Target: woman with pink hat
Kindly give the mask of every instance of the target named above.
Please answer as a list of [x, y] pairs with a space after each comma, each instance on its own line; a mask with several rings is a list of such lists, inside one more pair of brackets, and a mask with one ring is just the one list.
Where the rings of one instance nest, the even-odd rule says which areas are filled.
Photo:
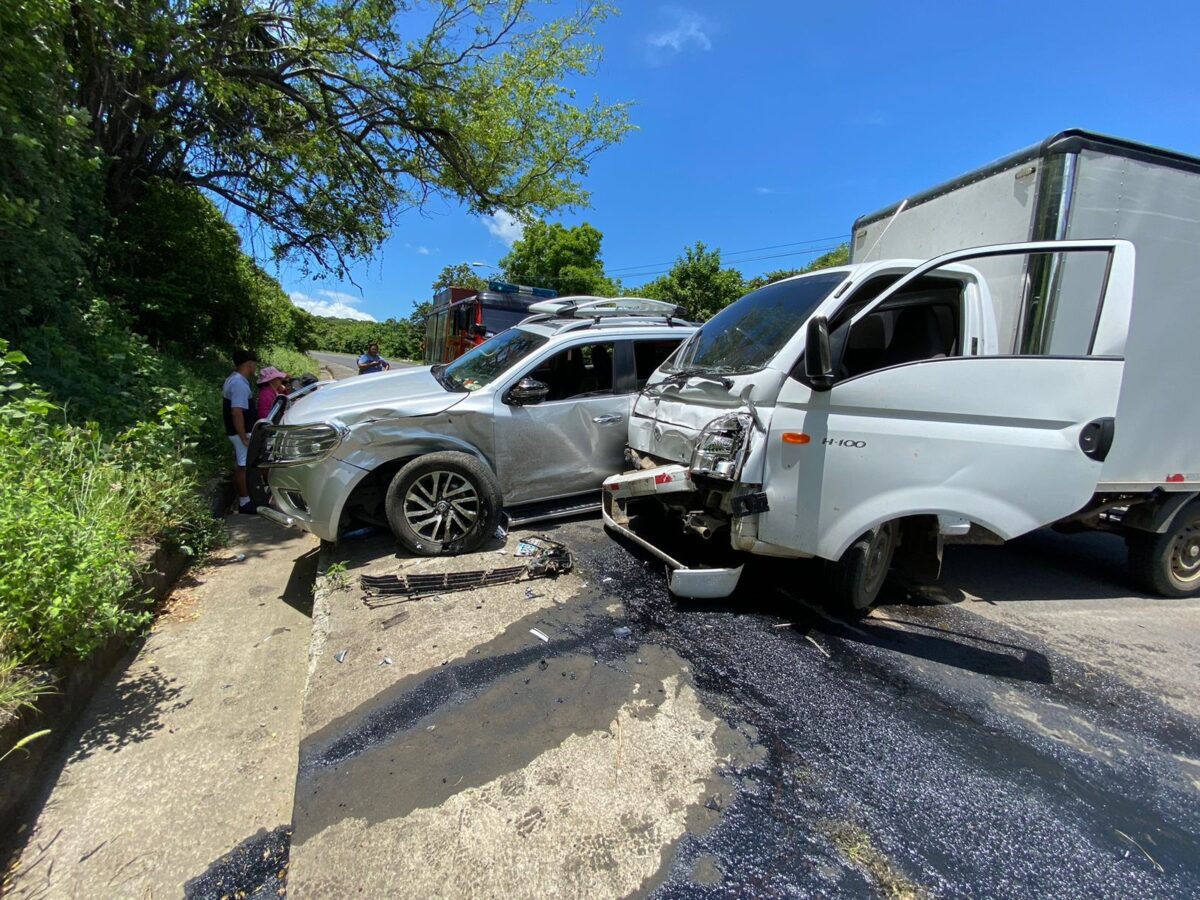
[[287, 374], [272, 366], [267, 366], [259, 373], [257, 381], [259, 387], [257, 405], [258, 419], [266, 418], [279, 395], [287, 393], [286, 386]]

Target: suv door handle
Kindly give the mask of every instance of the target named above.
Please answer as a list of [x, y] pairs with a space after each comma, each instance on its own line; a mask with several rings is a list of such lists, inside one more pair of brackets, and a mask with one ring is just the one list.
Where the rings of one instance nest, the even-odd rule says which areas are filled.
[[602, 425], [620, 423], [623, 419], [623, 415], [609, 414], [595, 417], [591, 420], [595, 423]]

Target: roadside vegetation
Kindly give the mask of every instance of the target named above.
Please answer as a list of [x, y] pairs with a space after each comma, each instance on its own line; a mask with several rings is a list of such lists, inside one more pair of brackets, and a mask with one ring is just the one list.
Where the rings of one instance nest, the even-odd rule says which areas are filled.
[[[578, 100], [563, 84], [590, 73], [600, 55], [592, 32], [611, 10], [587, 3], [558, 20], [535, 14], [520, 0], [440, 0], [429, 10], [404, 3], [166, 0], [116, 5], [108, 0], [15, 0], [0, 4], [0, 611], [0, 722], [50, 688], [47, 672], [145, 624], [149, 610], [130, 594], [131, 574], [150, 548], [164, 543], [200, 555], [218, 536], [199, 496], [201, 484], [228, 465], [218, 393], [234, 348], [255, 348], [263, 361], [297, 375], [317, 368], [304, 352], [324, 345], [313, 317], [295, 306], [267, 267], [288, 262], [304, 273], [338, 278], [377, 249], [399, 214], [435, 199], [459, 202], [472, 211], [544, 214], [588, 200], [581, 178], [591, 158], [629, 131], [625, 105]], [[401, 357], [419, 354], [411, 322], [379, 328], [385, 352]]]

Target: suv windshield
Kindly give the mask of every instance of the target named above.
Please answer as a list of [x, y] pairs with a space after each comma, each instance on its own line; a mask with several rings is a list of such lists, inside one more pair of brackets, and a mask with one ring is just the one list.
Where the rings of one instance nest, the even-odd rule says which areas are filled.
[[483, 388], [506, 370], [545, 344], [549, 338], [513, 327], [493, 337], [447, 365], [433, 367], [433, 373], [449, 390], [474, 391]]
[[730, 374], [746, 373], [763, 368], [795, 333], [800, 326], [833, 289], [846, 278], [846, 272], [824, 273], [771, 284], [750, 293], [731, 304], [705, 323], [680, 349], [662, 370], [668, 372], [691, 371]]

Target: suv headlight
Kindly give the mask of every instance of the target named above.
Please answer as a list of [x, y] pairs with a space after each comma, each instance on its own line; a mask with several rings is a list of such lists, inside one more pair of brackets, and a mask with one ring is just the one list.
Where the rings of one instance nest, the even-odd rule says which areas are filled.
[[690, 466], [693, 473], [731, 481], [738, 479], [750, 440], [750, 435], [753, 429], [753, 420], [747, 413], [724, 415], [708, 423], [702, 431], [695, 447]]
[[342, 441], [348, 432], [347, 428], [326, 424], [298, 426], [263, 426], [264, 438], [262, 453], [258, 465], [265, 467], [283, 467], [316, 462], [328, 456]]

